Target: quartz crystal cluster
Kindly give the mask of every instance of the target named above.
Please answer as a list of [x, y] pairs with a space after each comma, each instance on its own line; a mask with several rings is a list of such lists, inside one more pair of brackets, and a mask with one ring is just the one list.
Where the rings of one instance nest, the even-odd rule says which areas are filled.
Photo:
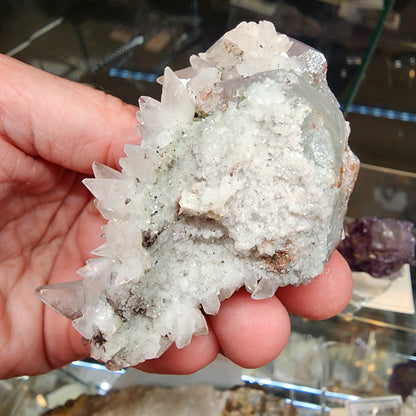
[[104, 228], [105, 244], [95, 250], [95, 256], [78, 272], [84, 279], [78, 282], [39, 288], [40, 297], [48, 304], [71, 319], [75, 328], [91, 343], [91, 356], [105, 362], [110, 369], [117, 369], [160, 356], [173, 342], [180, 348], [188, 344], [193, 335], [207, 333], [205, 314], [216, 314], [222, 301], [243, 286], [257, 299], [273, 296], [278, 286], [304, 284], [320, 273], [341, 238], [346, 207], [358, 170], [358, 161], [347, 145], [349, 129], [326, 82], [326, 61], [321, 53], [276, 31], [272, 23], [264, 21], [259, 23], [242, 23], [226, 34], [206, 52], [190, 58], [190, 67], [175, 73], [167, 67], [162, 80], [163, 86], [161, 101], [146, 97], [139, 98], [138, 129], [142, 139], [140, 146], [125, 145], [126, 157], [120, 160], [121, 173], [98, 163], [93, 166], [95, 178], [83, 181], [95, 196], [97, 208], [108, 221]]

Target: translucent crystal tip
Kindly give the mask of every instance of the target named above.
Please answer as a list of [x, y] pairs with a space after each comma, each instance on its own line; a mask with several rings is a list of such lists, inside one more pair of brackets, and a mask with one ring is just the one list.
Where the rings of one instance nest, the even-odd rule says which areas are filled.
[[42, 301], [57, 312], [72, 320], [76, 319], [82, 316], [82, 312], [85, 304], [85, 287], [81, 281], [74, 281], [68, 282], [42, 286], [36, 289], [36, 293]]

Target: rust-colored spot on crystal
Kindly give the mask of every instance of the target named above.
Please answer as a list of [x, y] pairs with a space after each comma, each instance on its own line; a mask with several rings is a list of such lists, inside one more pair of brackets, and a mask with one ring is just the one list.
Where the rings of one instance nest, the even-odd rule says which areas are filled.
[[206, 89], [202, 91], [201, 92], [201, 100], [203, 101], [207, 101], [211, 98], [212, 94], [212, 88], [208, 89]]
[[344, 170], [343, 166], [341, 166], [339, 172], [339, 180], [337, 186], [339, 189], [342, 185], [343, 177], [343, 170]]
[[281, 251], [277, 251], [271, 256], [262, 256], [262, 257], [267, 265], [276, 272], [279, 273], [283, 273], [287, 272], [287, 268], [289, 264], [293, 262], [293, 259], [288, 252], [289, 251], [283, 250], [279, 250]]

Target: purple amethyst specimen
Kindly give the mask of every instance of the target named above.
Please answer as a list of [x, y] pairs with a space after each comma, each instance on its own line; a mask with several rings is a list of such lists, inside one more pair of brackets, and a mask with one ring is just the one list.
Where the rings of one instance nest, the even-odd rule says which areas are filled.
[[[410, 359], [406, 362], [402, 362], [397, 364], [393, 367], [393, 371], [389, 381], [389, 389], [391, 393], [400, 394], [404, 401], [416, 388], [416, 362], [414, 359]], [[416, 352], [413, 353], [413, 358], [416, 358]]]
[[398, 277], [401, 267], [405, 264], [411, 262], [414, 257], [415, 244], [414, 227], [413, 223], [389, 218], [380, 218], [367, 216], [355, 220], [345, 225], [345, 230], [346, 238], [339, 244], [338, 249], [348, 262], [351, 270], [367, 272], [374, 277], [383, 277], [388, 276], [392, 278]]

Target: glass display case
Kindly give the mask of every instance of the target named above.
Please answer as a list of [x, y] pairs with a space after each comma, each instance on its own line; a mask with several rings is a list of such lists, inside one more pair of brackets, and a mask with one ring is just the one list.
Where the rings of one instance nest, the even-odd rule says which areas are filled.
[[[351, 127], [350, 145], [362, 162], [359, 178], [350, 201], [348, 216], [354, 218], [369, 215], [416, 221], [416, 57], [416, 2], [385, 0], [340, 1], [334, 0], [231, 0], [225, 1], [173, 1], [169, 7], [160, 2], [107, 1], [91, 8], [78, 2], [63, 1], [59, 7], [47, 1], [19, 2], [19, 12], [11, 2], [3, 2], [4, 13], [0, 13], [0, 51], [60, 76], [98, 86], [135, 105], [140, 94], [159, 98], [161, 88], [154, 82], [168, 64], [175, 70], [187, 66], [188, 55], [205, 49], [225, 31], [243, 20], [272, 20], [278, 30], [315, 47], [326, 55], [328, 62], [328, 80]], [[291, 316], [293, 332], [288, 346], [281, 356], [267, 366], [254, 370], [232, 369], [243, 382], [259, 384], [296, 404], [300, 414], [325, 414], [358, 398], [396, 394], [406, 398], [416, 386], [416, 322], [414, 309], [415, 266], [411, 264], [403, 288], [409, 302], [407, 311], [367, 304], [351, 306], [334, 318], [319, 323]], [[84, 393], [105, 394], [125, 372], [111, 373], [96, 363], [84, 362], [71, 365], [44, 376], [0, 381], [0, 414], [17, 415], [39, 415], [47, 408]]]

